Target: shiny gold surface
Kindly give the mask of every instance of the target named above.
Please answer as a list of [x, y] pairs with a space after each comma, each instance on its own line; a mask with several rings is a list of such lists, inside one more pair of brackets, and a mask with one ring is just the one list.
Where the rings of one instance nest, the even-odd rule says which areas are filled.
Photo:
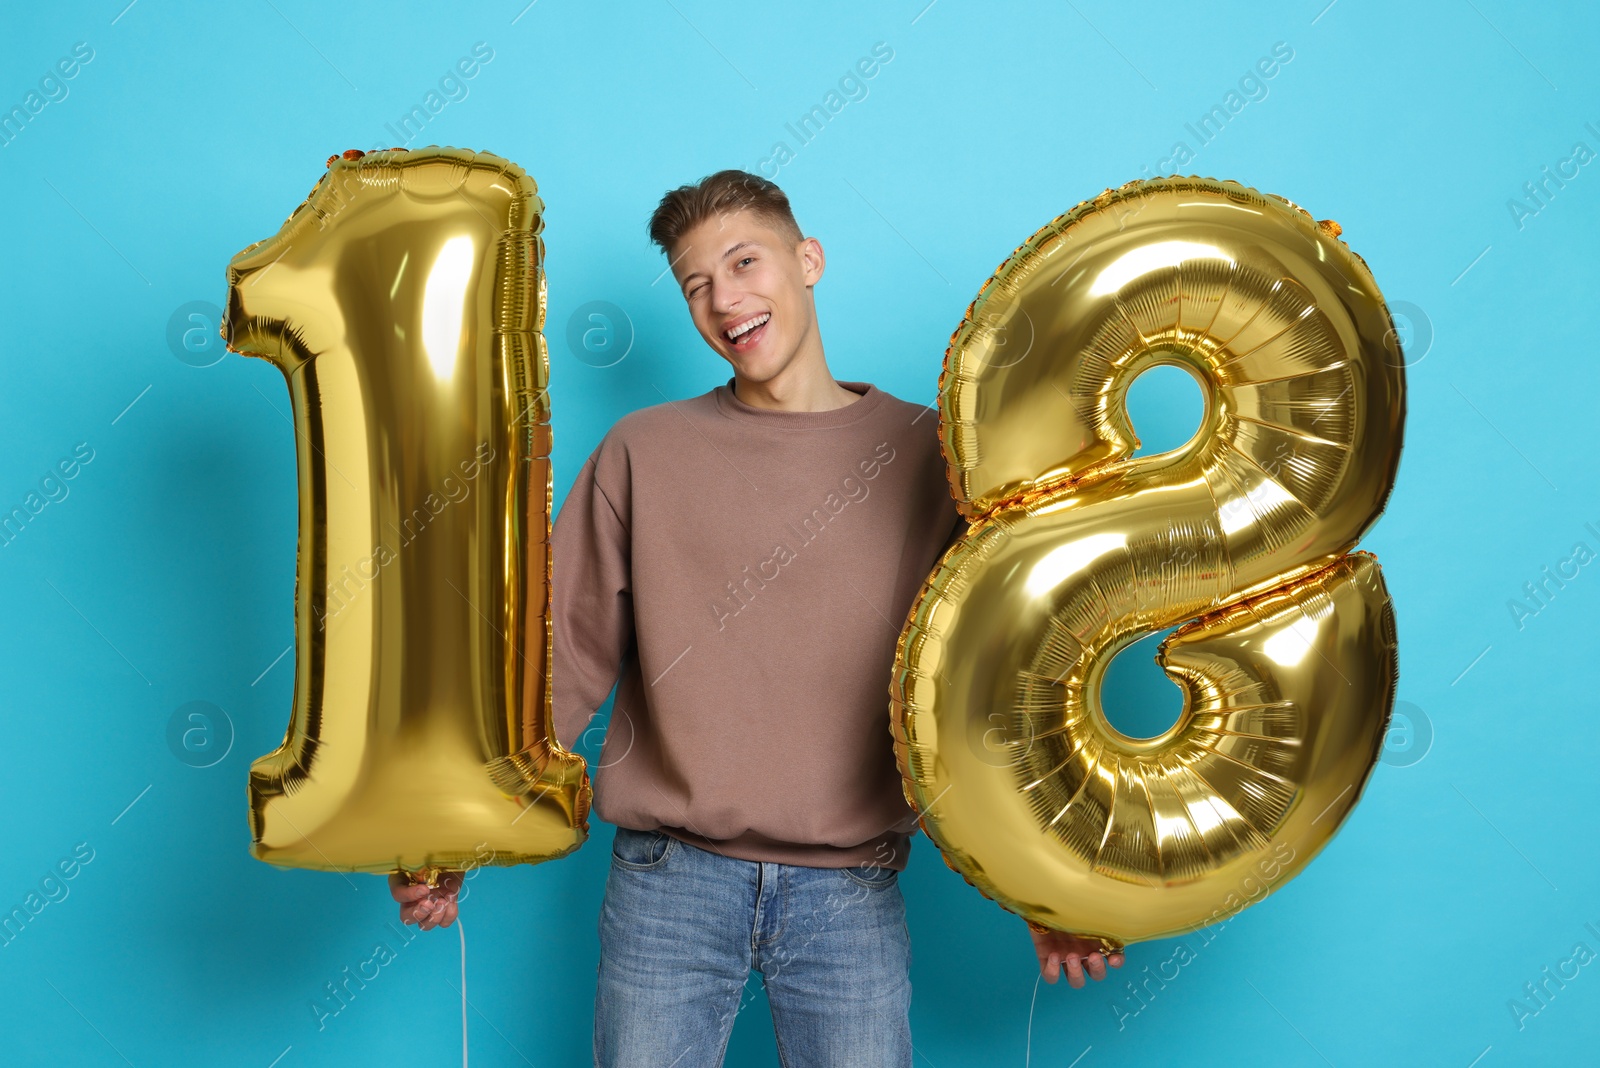
[[284, 743], [252, 764], [248, 791], [254, 856], [277, 865], [344, 871], [402, 871], [432, 879], [442, 869], [535, 862], [567, 854], [585, 841], [590, 790], [582, 758], [558, 748], [550, 729], [550, 443], [541, 203], [534, 183], [518, 166], [489, 154], [432, 148], [339, 157], [278, 233], [233, 257], [223, 335], [232, 351], [269, 360], [285, 375], [293, 411], [299, 498], [293, 706]]
[[[1336, 234], [1285, 199], [1210, 178], [1137, 180], [1080, 205], [1034, 234], [984, 285], [952, 339], [940, 380], [940, 431], [952, 490], [972, 526], [929, 575], [900, 636], [891, 690], [892, 728], [906, 796], [950, 866], [1003, 907], [1045, 926], [1098, 938], [1109, 948], [1180, 933], [1229, 916], [1292, 878], [1326, 845], [1358, 800], [1380, 751], [1394, 697], [1398, 661], [1392, 608], [1374, 556], [1349, 552], [1382, 511], [1396, 474], [1405, 412], [1403, 362], [1388, 310], [1366, 265]], [[1176, 724], [1156, 739], [1131, 739], [1112, 728], [1099, 705], [1099, 683], [1114, 653], [1140, 637], [1191, 620], [1164, 641], [1156, 659], [1185, 695]], [[1199, 381], [1206, 402], [1200, 430], [1179, 450], [1139, 459], [1124, 403], [1130, 381], [1161, 362], [1181, 366]]]

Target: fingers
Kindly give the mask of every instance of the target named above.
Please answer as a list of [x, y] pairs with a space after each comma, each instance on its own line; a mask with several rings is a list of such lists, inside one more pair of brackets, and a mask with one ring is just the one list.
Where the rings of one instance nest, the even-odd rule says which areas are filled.
[[435, 927], [448, 927], [453, 917], [454, 902], [450, 899], [436, 897], [430, 901], [431, 909], [427, 923], [422, 929], [426, 930]]
[[441, 873], [436, 886], [430, 887], [424, 880], [413, 881], [413, 877], [402, 871], [389, 873], [388, 881], [392, 897], [401, 904], [400, 913], [403, 924], [416, 924], [422, 930], [429, 930], [437, 926], [449, 927], [456, 921], [459, 909], [456, 899], [463, 884], [464, 872], [450, 871]]
[[431, 889], [423, 882], [412, 882], [408, 876], [401, 872], [391, 872], [387, 878], [392, 897], [403, 904], [409, 904], [425, 899], [430, 895]]
[[430, 889], [424, 882], [412, 885], [391, 886], [391, 893], [395, 900], [403, 903], [408, 904], [428, 899], [430, 895]]
[[1066, 963], [1069, 985], [1075, 988], [1082, 988], [1085, 984], [1083, 967], [1079, 955], [1074, 953], [1069, 953], [1066, 957]]
[[433, 927], [448, 927], [452, 925], [458, 913], [457, 893], [460, 883], [458, 878], [453, 886], [448, 886], [443, 879], [429, 899], [430, 912], [428, 925], [423, 927], [424, 931]]
[[415, 924], [422, 930], [430, 930], [436, 927], [450, 927], [458, 917], [459, 907], [455, 892], [441, 893], [435, 887], [435, 892], [410, 903], [402, 904], [401, 915], [402, 921], [407, 924]]
[[421, 924], [433, 918], [438, 907], [438, 902], [434, 899], [426, 896], [420, 899], [402, 905], [401, 913], [403, 922]]
[[[1085, 972], [1085, 962], [1087, 966], [1088, 976], [1096, 981], [1100, 981], [1106, 978], [1107, 960], [1100, 951], [1089, 953], [1086, 958], [1076, 953], [1069, 953], [1065, 959], [1069, 985], [1075, 988], [1081, 988], [1086, 985]], [[1118, 966], [1120, 966], [1120, 954], [1118, 954]]]
[[[1088, 950], [1081, 940], [1066, 936], [1063, 949], [1049, 948], [1051, 936], [1041, 936], [1034, 932], [1042, 976], [1047, 982], [1055, 983], [1064, 969], [1070, 986], [1077, 988], [1085, 986], [1088, 978], [1102, 982], [1108, 975], [1108, 967], [1121, 968], [1125, 962], [1125, 954], [1120, 950], [1108, 954], [1101, 950]], [[1064, 948], [1077, 945], [1078, 949]]]

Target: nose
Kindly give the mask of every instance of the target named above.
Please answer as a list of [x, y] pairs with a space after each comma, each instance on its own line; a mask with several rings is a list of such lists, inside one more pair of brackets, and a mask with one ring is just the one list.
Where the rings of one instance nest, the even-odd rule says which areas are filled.
[[736, 309], [742, 298], [742, 294], [734, 287], [727, 283], [713, 281], [712, 286], [712, 307], [720, 314], [728, 314]]

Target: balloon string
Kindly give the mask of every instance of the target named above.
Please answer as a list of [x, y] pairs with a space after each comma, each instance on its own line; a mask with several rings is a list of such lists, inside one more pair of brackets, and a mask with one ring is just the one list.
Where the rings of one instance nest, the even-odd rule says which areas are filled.
[[464, 926], [458, 916], [456, 923], [458, 930], [460, 945], [462, 1010], [463, 1068], [467, 1068], [468, 1062], [468, 1031], [466, 981], [466, 948]]
[[1025, 1068], [1031, 1065], [1031, 1031], [1039, 984], [1042, 977], [1042, 971], [1040, 976], [1036, 978], [1032, 1001], [1030, 1003], [1030, 1010], [1027, 1029], [1025, 1052]]

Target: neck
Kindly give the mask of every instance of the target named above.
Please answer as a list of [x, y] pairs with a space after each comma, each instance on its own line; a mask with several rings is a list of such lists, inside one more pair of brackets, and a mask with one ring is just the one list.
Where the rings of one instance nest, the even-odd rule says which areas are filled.
[[753, 407], [790, 411], [827, 411], [836, 409], [860, 400], [860, 395], [839, 385], [829, 371], [820, 345], [813, 335], [782, 371], [766, 380], [758, 381], [747, 378], [734, 368], [734, 394], [741, 401]]

